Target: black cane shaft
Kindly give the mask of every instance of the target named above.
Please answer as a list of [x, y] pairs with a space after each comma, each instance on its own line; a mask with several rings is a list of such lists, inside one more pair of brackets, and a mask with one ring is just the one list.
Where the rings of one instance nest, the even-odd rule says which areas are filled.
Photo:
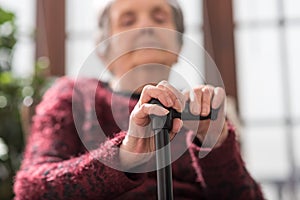
[[[169, 114], [165, 116], [160, 116], [150, 115], [151, 120], [152, 130], [155, 131], [156, 158], [157, 172], [157, 190], [159, 200], [173, 200], [172, 172], [171, 167], [171, 156], [170, 145], [169, 132], [172, 128], [173, 120], [175, 118], [179, 118], [183, 120], [207, 120], [209, 119], [214, 120], [217, 118], [219, 109], [212, 109], [209, 115], [204, 117], [200, 116], [196, 116], [192, 114], [189, 109], [189, 104], [186, 104], [185, 108], [182, 113], [180, 113], [173, 109], [169, 108]], [[159, 105], [165, 107], [156, 99], [151, 99], [150, 103]]]
[[160, 131], [156, 131], [155, 135], [156, 149], [156, 154], [157, 174], [157, 188], [158, 200], [173, 200], [173, 192], [171, 164], [171, 160], [169, 140], [169, 134], [167, 129], [163, 129]]

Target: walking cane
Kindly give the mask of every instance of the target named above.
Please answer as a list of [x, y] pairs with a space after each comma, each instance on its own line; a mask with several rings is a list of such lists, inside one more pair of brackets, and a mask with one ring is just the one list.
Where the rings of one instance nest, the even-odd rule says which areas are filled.
[[[157, 186], [158, 200], [173, 200], [172, 172], [171, 163], [169, 132], [172, 127], [172, 123], [174, 118], [180, 118], [183, 120], [205, 120], [209, 119], [214, 120], [217, 118], [219, 108], [217, 109], [212, 109], [209, 115], [204, 117], [200, 116], [193, 115], [189, 110], [189, 104], [187, 103], [182, 113], [180, 113], [173, 109], [167, 108], [170, 112], [165, 116], [160, 116], [152, 115], [150, 116], [151, 120], [151, 125], [155, 135], [156, 155], [157, 182]], [[160, 106], [164, 107], [157, 99], [153, 99], [149, 102], [152, 104], [156, 104]]]

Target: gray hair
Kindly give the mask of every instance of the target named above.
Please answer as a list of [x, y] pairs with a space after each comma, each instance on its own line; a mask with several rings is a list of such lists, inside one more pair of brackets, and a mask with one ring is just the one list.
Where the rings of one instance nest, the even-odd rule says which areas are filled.
[[[97, 44], [109, 38], [110, 34], [110, 16], [109, 18], [110, 11], [113, 1], [109, 2], [111, 3], [108, 3], [99, 15], [98, 22], [98, 27], [99, 31], [97, 38]], [[184, 19], [181, 7], [180, 6], [177, 1], [178, 0], [167, 0], [171, 7], [173, 12], [173, 15], [175, 23], [176, 30], [181, 33], [179, 39], [179, 44], [182, 45], [183, 41], [183, 39], [182, 34], [183, 34], [185, 30], [184, 23]]]

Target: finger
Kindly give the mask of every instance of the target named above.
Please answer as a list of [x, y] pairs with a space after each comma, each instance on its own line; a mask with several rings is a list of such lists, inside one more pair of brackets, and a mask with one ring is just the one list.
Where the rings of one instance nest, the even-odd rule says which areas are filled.
[[223, 88], [219, 87], [218, 87], [214, 89], [214, 94], [212, 104], [212, 108], [216, 109], [218, 108], [224, 103], [225, 99], [226, 96], [225, 91]]
[[140, 113], [138, 110], [137, 115], [138, 118], [140, 115], [142, 119], [144, 117], [153, 114], [151, 115], [163, 116], [168, 114], [169, 112], [170, 111], [158, 105], [154, 104], [143, 104], [140, 108]]
[[[191, 96], [190, 91], [184, 91], [183, 95], [184, 94], [185, 101], [189, 100], [190, 99], [192, 101], [194, 101], [194, 98], [191, 98]], [[195, 94], [191, 95], [194, 96], [194, 95]]]
[[174, 102], [174, 105], [172, 107], [179, 112], [183, 112], [182, 111], [184, 108], [185, 102], [185, 98], [183, 94], [178, 90], [166, 81], [161, 81], [158, 85], [157, 87], [164, 89], [170, 95]]
[[[184, 108], [185, 110], [186, 103], [187, 101], [191, 101], [189, 102], [194, 101], [195, 97], [194, 99], [194, 93], [193, 95], [189, 94], [194, 92], [186, 91], [184, 91], [183, 95], [184, 93], [184, 99], [185, 103]], [[191, 110], [191, 107], [189, 103], [189, 110]]]
[[150, 85], [148, 85], [143, 88], [140, 99], [140, 105], [145, 104], [143, 103], [147, 103], [153, 98], [155, 98], [159, 100], [164, 106], [168, 107], [172, 107], [174, 103], [172, 99], [169, 94], [170, 93], [166, 93], [163, 89]]
[[160, 116], [164, 116], [168, 114], [169, 112], [168, 110], [158, 105], [152, 104], [144, 104], [138, 108], [137, 111], [136, 110], [132, 116], [132, 117], [134, 121], [137, 125], [144, 126], [148, 124], [150, 120], [149, 119], [149, 115], [153, 114], [154, 115]]
[[162, 81], [160, 82], [159, 82], [157, 86], [159, 87], [162, 86], [170, 90], [177, 98], [180, 98], [184, 95], [169, 83], [166, 81]]
[[183, 121], [181, 119], [177, 118], [176, 117], [173, 121], [173, 126], [170, 132], [170, 137], [172, 140], [175, 136], [177, 132], [178, 133], [182, 127], [183, 125]]
[[201, 111], [201, 116], [206, 116], [210, 113], [211, 101], [213, 93], [213, 87], [207, 86], [206, 86], [202, 88], [202, 94]]
[[191, 99], [190, 104], [190, 110], [193, 115], [200, 115], [201, 111], [202, 94], [202, 87], [199, 87], [195, 88], [190, 92], [193, 93], [194, 98], [193, 102]]
[[167, 93], [172, 100], [173, 105], [171, 106], [175, 109], [177, 106], [178, 108], [177, 97], [173, 92], [163, 85], [157, 85], [157, 87], [163, 91], [165, 93]]

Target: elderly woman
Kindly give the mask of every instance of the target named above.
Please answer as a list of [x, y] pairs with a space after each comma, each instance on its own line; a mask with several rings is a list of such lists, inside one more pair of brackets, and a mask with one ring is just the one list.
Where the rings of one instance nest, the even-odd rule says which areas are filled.
[[[99, 55], [113, 76], [109, 83], [102, 82], [95, 79], [87, 79], [75, 81], [65, 77], [58, 80], [54, 86], [47, 91], [42, 101], [38, 106], [33, 120], [32, 131], [27, 144], [22, 165], [15, 179], [14, 190], [16, 195], [15, 199], [124, 199], [157, 199], [156, 180], [155, 172], [146, 169], [152, 158], [152, 154], [155, 150], [154, 138], [148, 128], [150, 121], [149, 115], [154, 114], [160, 116], [166, 115], [171, 107], [181, 113], [187, 100], [190, 101], [190, 109], [193, 115], [207, 116], [212, 108], [220, 107], [224, 103], [225, 93], [223, 89], [205, 85], [201, 85], [193, 89], [194, 99], [189, 99], [189, 95], [183, 94], [164, 80], [168, 78], [172, 65], [177, 62], [178, 56], [176, 52], [180, 51], [182, 39], [175, 34], [162, 34], [159, 30], [171, 30], [184, 33], [182, 13], [176, 1], [158, 0], [115, 0], [108, 5], [99, 19], [100, 30], [102, 34], [100, 40], [131, 30], [136, 30], [125, 39], [120, 36], [120, 43], [111, 42], [102, 49]], [[198, 155], [209, 128], [209, 121], [199, 122], [199, 127], [196, 131], [189, 131], [189, 125], [184, 125], [181, 119], [174, 119], [170, 133], [170, 137], [176, 146], [185, 144], [186, 148], [176, 159], [172, 164], [174, 195], [175, 199], [263, 199], [261, 191], [258, 185], [251, 177], [244, 166], [235, 137], [234, 129], [225, 120], [224, 115], [220, 114], [219, 127], [220, 135], [211, 152], [201, 160]], [[150, 45], [156, 45], [172, 51], [166, 51], [161, 48], [152, 48], [140, 49], [124, 53], [116, 59], [112, 60], [122, 47], [122, 42], [139, 46]], [[152, 98], [160, 100], [164, 107], [148, 103]], [[152, 74], [156, 77], [154, 81], [150, 80], [149, 68]], [[96, 116], [90, 114], [94, 109]], [[136, 82], [142, 78], [144, 82]], [[88, 98], [91, 92], [93, 98]], [[125, 112], [129, 108], [130, 113]], [[193, 132], [194, 137], [189, 136]], [[96, 128], [100, 125], [101, 129]], [[90, 88], [96, 85], [94, 89]]]

